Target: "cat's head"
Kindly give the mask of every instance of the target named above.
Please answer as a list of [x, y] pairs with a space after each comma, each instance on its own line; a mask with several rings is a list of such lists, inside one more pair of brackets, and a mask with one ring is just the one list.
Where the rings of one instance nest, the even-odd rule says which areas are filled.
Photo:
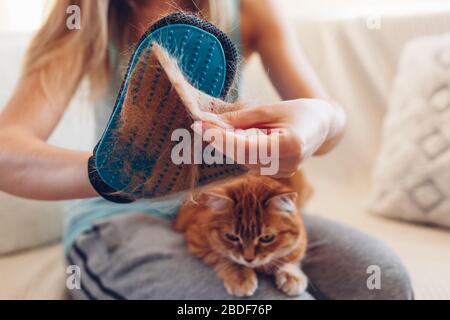
[[250, 175], [213, 188], [203, 193], [201, 202], [210, 210], [209, 232], [208, 236], [213, 249], [217, 252], [235, 262], [252, 268], [272, 264], [276, 264], [278, 259], [287, 255], [297, 248], [306, 238], [302, 220], [296, 204], [297, 192], [284, 183], [268, 177], [255, 177]]

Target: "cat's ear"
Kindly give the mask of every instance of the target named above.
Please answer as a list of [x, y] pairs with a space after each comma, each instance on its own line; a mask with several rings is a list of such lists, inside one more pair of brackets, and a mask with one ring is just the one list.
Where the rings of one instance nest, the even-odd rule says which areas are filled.
[[278, 211], [281, 211], [289, 213], [294, 213], [296, 210], [296, 204], [297, 193], [295, 192], [291, 192], [287, 193], [284, 193], [274, 196], [267, 200], [266, 205], [268, 207]]
[[204, 197], [204, 202], [206, 206], [215, 211], [223, 211], [228, 209], [232, 207], [234, 203], [233, 200], [225, 195], [219, 193], [213, 192], [206, 192], [202, 194], [202, 197]]

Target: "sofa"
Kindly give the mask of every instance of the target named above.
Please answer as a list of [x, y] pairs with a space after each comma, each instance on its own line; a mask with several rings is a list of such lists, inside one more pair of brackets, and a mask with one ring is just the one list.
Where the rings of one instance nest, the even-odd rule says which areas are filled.
[[[346, 108], [348, 115], [348, 129], [342, 143], [331, 154], [306, 162], [304, 169], [315, 190], [314, 196], [307, 206], [307, 211], [356, 227], [383, 240], [396, 251], [403, 261], [410, 274], [417, 299], [450, 299], [450, 230], [393, 220], [374, 215], [367, 210], [372, 183], [371, 173], [380, 147], [382, 122], [389, 104], [390, 93], [399, 58], [405, 44], [416, 37], [443, 33], [450, 31], [450, 9], [418, 8], [401, 14], [386, 7], [375, 15], [362, 11], [349, 13], [336, 11], [321, 17], [304, 17], [296, 19], [295, 28], [306, 55], [319, 75], [330, 94]], [[63, 222], [63, 203], [22, 200], [5, 194], [0, 194], [0, 299], [62, 299], [66, 297], [65, 285], [67, 276], [60, 241]], [[76, 97], [60, 125], [51, 139], [51, 143], [71, 148], [86, 149], [92, 144], [90, 136], [90, 107], [82, 94]], [[31, 35], [27, 34], [0, 33], [2, 58], [0, 65], [2, 76], [0, 90], [0, 108], [5, 104], [18, 77], [22, 54]], [[245, 98], [256, 103], [275, 102], [278, 98], [267, 77], [259, 57], [255, 56], [250, 59], [245, 71]]]

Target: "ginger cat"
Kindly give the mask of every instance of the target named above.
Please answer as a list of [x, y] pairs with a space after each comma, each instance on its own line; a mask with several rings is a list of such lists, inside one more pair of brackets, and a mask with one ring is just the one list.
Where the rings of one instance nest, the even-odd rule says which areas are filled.
[[182, 205], [175, 223], [176, 230], [184, 233], [189, 250], [207, 264], [214, 268], [220, 278], [224, 281], [224, 285], [229, 294], [240, 297], [253, 295], [258, 285], [257, 272], [274, 275], [276, 286], [288, 296], [298, 295], [305, 291], [307, 286], [307, 279], [301, 270], [299, 264], [306, 251], [307, 239], [306, 231], [299, 210], [311, 193], [311, 189], [300, 171], [292, 178], [280, 180], [248, 174], [221, 184], [208, 187], [195, 196], [193, 201], [189, 201]]

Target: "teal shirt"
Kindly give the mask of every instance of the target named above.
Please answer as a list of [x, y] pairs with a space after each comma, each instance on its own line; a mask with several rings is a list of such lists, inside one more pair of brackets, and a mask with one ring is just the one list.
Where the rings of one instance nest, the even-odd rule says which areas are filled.
[[[91, 230], [94, 225], [112, 216], [129, 212], [138, 212], [154, 216], [169, 218], [173, 218], [178, 211], [179, 207], [185, 198], [184, 194], [178, 194], [170, 198], [162, 200], [142, 200], [127, 204], [119, 204], [108, 201], [100, 197], [95, 198], [69, 201], [65, 209], [65, 213], [64, 251], [68, 251], [77, 237], [84, 232]], [[95, 141], [99, 140], [107, 123], [111, 113], [124, 76], [120, 71], [127, 68], [119, 68], [120, 63], [116, 63], [116, 67], [105, 97], [98, 102], [93, 106], [95, 118]], [[235, 0], [236, 13], [230, 36], [241, 53], [240, 22], [240, 0]], [[113, 61], [118, 61], [116, 52], [111, 48], [110, 53]]]

